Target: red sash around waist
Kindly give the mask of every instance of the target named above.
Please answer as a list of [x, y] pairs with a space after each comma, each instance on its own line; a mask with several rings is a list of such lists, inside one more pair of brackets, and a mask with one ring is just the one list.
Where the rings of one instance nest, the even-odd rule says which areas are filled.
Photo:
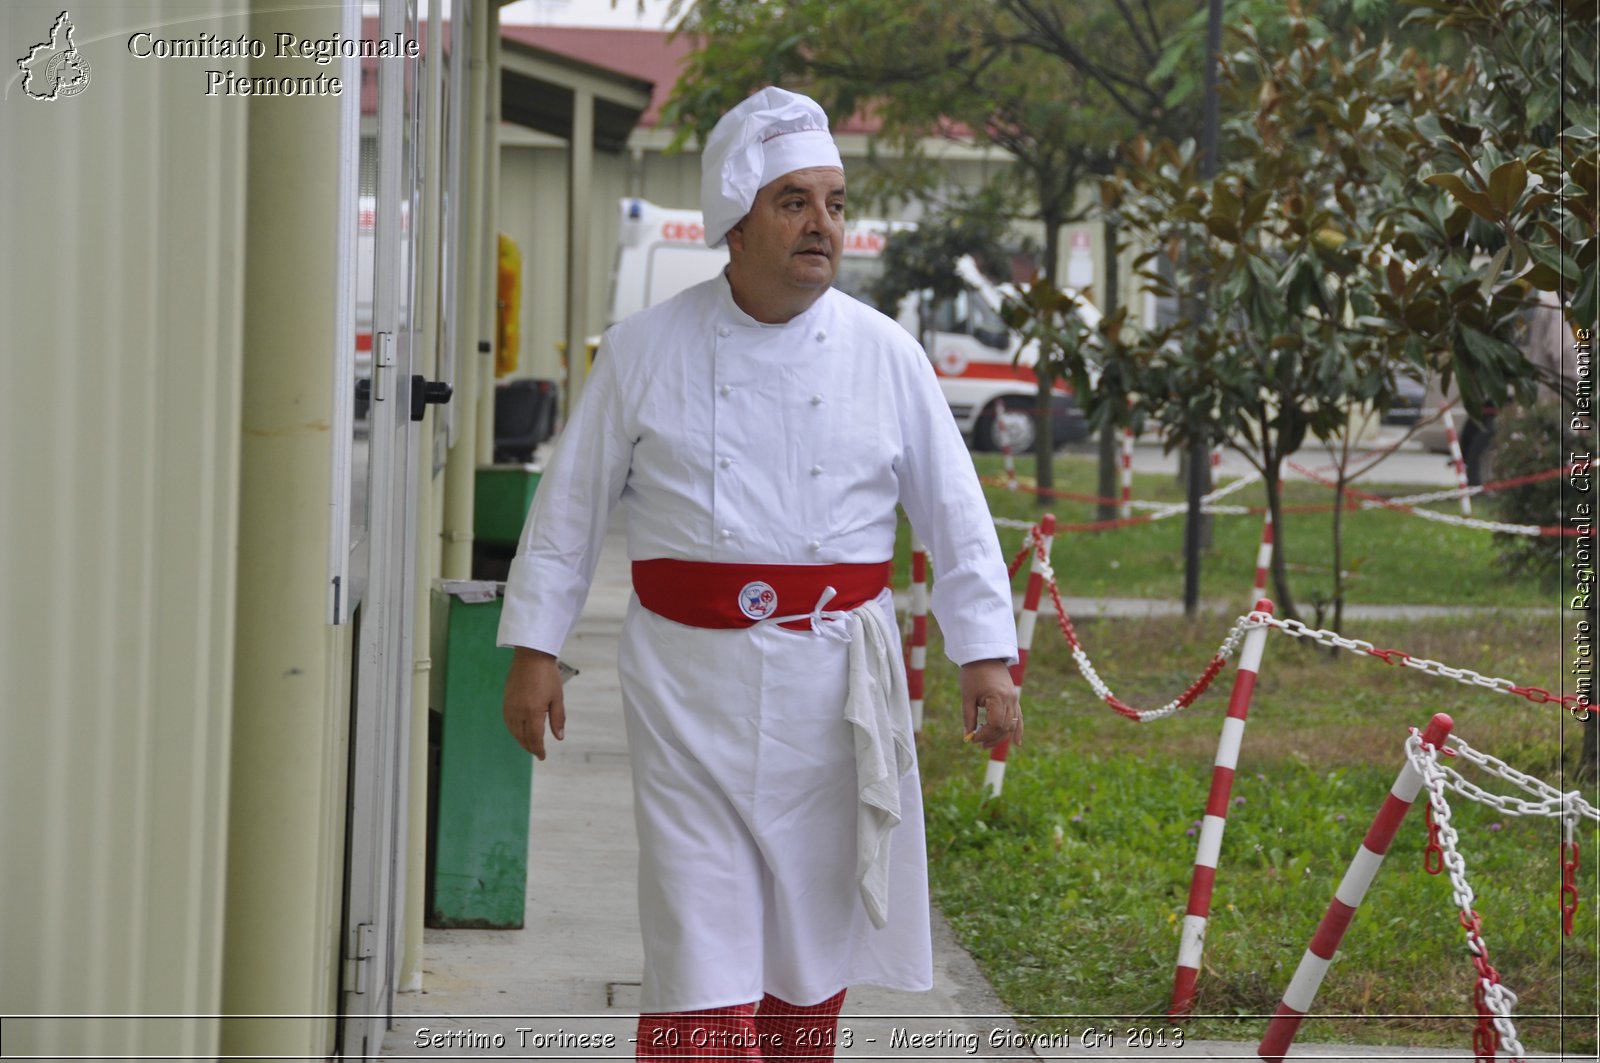
[[838, 593], [825, 604], [826, 611], [850, 611], [872, 600], [888, 585], [892, 563], [808, 565], [771, 565], [682, 561], [675, 559], [652, 559], [632, 562], [633, 587], [643, 606], [660, 616], [688, 626], [708, 628], [743, 628], [774, 616], [806, 616], [779, 625], [796, 630], [809, 630], [811, 614], [826, 588], [831, 587]]

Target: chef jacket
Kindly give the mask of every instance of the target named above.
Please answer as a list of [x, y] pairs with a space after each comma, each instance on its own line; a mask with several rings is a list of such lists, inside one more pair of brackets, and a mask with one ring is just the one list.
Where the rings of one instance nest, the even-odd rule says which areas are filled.
[[[583, 607], [611, 508], [626, 506], [628, 556], [757, 565], [883, 562], [893, 555], [898, 502], [927, 546], [936, 577], [930, 602], [953, 662], [1016, 658], [1015, 622], [1005, 565], [975, 471], [924, 352], [897, 323], [833, 288], [800, 315], [777, 326], [758, 322], [738, 308], [722, 275], [615, 325], [604, 337], [583, 394], [545, 469], [508, 580], [498, 642], [557, 654]], [[750, 1002], [768, 991], [798, 1005], [817, 1002], [854, 983], [923, 990], [932, 983], [920, 798], [914, 767], [902, 780], [902, 821], [892, 837], [889, 924], [872, 928], [855, 889], [855, 767], [849, 726], [843, 720], [848, 650], [835, 640], [767, 625], [746, 629], [693, 629], [648, 612], [633, 599], [624, 626], [619, 663], [628, 727], [641, 851], [640, 912], [646, 958], [642, 1011], [690, 1010]], [[779, 613], [808, 612], [815, 603], [784, 603]], [[888, 591], [875, 604], [893, 622]]]

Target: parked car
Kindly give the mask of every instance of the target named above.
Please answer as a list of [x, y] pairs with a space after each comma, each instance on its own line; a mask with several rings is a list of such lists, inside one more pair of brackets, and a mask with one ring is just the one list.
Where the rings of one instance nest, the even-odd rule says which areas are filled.
[[1381, 419], [1383, 424], [1407, 426], [1416, 424], [1423, 414], [1427, 392], [1427, 388], [1423, 381], [1410, 374], [1399, 374], [1395, 380], [1397, 393], [1395, 401]]

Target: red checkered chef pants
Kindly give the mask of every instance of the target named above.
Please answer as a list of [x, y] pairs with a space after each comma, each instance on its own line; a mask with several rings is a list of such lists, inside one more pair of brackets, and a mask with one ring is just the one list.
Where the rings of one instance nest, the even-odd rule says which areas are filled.
[[813, 1006], [797, 1006], [767, 993], [760, 1002], [691, 1012], [641, 1014], [638, 1027], [637, 1059], [642, 1063], [670, 1060], [742, 1060], [751, 1063], [770, 1063], [777, 1060], [832, 1061], [838, 1038], [837, 1021], [845, 996], [844, 989], [826, 1000]]

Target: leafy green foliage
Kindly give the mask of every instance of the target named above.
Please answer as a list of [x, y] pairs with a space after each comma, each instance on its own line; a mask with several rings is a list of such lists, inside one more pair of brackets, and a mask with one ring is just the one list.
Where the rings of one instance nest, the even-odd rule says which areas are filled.
[[1217, 176], [1206, 180], [1193, 143], [1134, 141], [1117, 176], [1103, 184], [1103, 202], [1143, 250], [1137, 260], [1139, 274], [1153, 292], [1186, 306], [1175, 324], [1128, 336], [1108, 351], [1108, 372], [1089, 407], [1096, 423], [1128, 413], [1135, 426], [1152, 417], [1166, 425], [1169, 445], [1236, 445], [1262, 470], [1280, 539], [1272, 573], [1279, 603], [1292, 615], [1278, 487], [1280, 463], [1310, 436], [1329, 442], [1346, 431], [1351, 406], [1368, 403], [1383, 411], [1395, 398], [1397, 366], [1394, 345], [1374, 317], [1388, 253], [1375, 230], [1407, 170], [1415, 119], [1429, 101], [1416, 89], [1414, 73], [1385, 41], [1369, 47], [1360, 33], [1339, 46], [1305, 19], [1290, 18], [1285, 48], [1272, 47], [1248, 24], [1234, 31], [1237, 48], [1224, 67], [1226, 113]]
[[[1593, 328], [1600, 306], [1600, 141], [1596, 129], [1598, 8], [1563, 0], [1414, 0], [1411, 23], [1467, 41], [1467, 57], [1457, 70], [1419, 67], [1418, 77], [1432, 79], [1440, 101], [1435, 113], [1420, 118], [1417, 132], [1428, 148], [1420, 173], [1443, 196], [1397, 206], [1388, 236], [1408, 260], [1408, 276], [1382, 308], [1423, 342], [1449, 352], [1467, 402], [1497, 401], [1511, 387], [1532, 398], [1521, 385], [1528, 368], [1506, 344], [1508, 319], [1533, 300], [1536, 290], [1560, 293], [1570, 326]], [[1561, 388], [1558, 374], [1543, 381]]]
[[[1542, 472], [1565, 464], [1576, 454], [1589, 454], [1587, 444], [1571, 427], [1558, 402], [1549, 402], [1504, 410], [1496, 420], [1496, 477], [1511, 479]], [[1511, 487], [1492, 496], [1497, 517], [1508, 523], [1569, 527], [1579, 504], [1589, 504], [1592, 518], [1593, 493], [1576, 490], [1566, 476]], [[1561, 572], [1564, 546], [1570, 550], [1572, 541], [1554, 537], [1533, 537], [1496, 533], [1500, 561], [1514, 571], [1531, 574], [1553, 584]], [[1578, 475], [1592, 485], [1592, 472]]]

